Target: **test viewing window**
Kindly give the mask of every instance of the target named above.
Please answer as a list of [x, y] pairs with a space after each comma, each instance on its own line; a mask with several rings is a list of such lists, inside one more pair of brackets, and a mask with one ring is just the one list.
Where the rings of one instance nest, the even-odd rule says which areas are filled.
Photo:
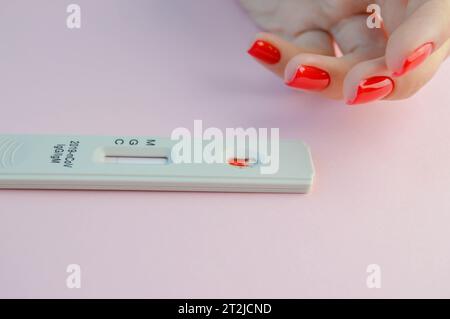
[[129, 164], [151, 165], [164, 165], [168, 164], [168, 158], [166, 157], [149, 157], [129, 156], [105, 156], [104, 159], [104, 163]]

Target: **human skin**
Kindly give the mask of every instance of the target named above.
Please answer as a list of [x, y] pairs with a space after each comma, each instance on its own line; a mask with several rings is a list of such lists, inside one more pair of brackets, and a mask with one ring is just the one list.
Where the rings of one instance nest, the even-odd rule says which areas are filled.
[[[396, 100], [409, 98], [422, 88], [433, 76], [450, 53], [450, 0], [239, 0], [252, 18], [265, 32], [257, 34], [249, 53], [265, 67], [279, 76], [291, 87], [317, 93], [327, 98], [344, 100], [350, 105], [357, 105], [383, 99]], [[377, 4], [381, 10], [382, 23], [380, 28], [368, 28], [367, 20], [372, 18], [367, 11], [370, 4]], [[334, 43], [336, 43], [343, 55], [337, 57]]]

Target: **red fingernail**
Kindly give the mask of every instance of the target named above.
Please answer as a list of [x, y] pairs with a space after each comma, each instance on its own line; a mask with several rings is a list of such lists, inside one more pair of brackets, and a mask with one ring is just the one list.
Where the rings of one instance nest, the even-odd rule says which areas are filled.
[[302, 65], [298, 67], [298, 68], [293, 78], [288, 82], [286, 84], [291, 87], [315, 91], [321, 91], [328, 87], [330, 83], [330, 75], [325, 71], [319, 68], [311, 66]]
[[414, 69], [424, 62], [431, 54], [434, 48], [434, 44], [432, 42], [428, 42], [418, 48], [404, 61], [403, 66], [401, 70], [394, 73], [393, 75], [396, 76], [401, 76], [410, 71]]
[[348, 101], [347, 104], [352, 105], [361, 104], [379, 100], [389, 95], [393, 91], [394, 87], [394, 82], [391, 78], [384, 76], [376, 76], [363, 80], [358, 87], [356, 97], [352, 101]]
[[249, 54], [254, 57], [268, 64], [275, 64], [279, 62], [281, 58], [281, 56], [280, 52], [276, 47], [269, 43], [265, 41], [261, 40], [257, 40], [248, 51]]

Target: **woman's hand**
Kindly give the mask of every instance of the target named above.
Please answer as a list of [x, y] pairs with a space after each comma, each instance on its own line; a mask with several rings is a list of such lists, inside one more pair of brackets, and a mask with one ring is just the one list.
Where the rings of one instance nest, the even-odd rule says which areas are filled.
[[[450, 0], [240, 0], [257, 24], [271, 33], [259, 33], [249, 52], [267, 68], [282, 77], [287, 85], [300, 89], [320, 92], [324, 96], [335, 99], [345, 99], [349, 105], [354, 105], [384, 99], [396, 100], [410, 97], [429, 81], [449, 54], [450, 48]], [[369, 28], [368, 23], [372, 19], [367, 12], [368, 6], [375, 3], [381, 8], [382, 28]], [[343, 56], [337, 57], [334, 43], [337, 44]]]

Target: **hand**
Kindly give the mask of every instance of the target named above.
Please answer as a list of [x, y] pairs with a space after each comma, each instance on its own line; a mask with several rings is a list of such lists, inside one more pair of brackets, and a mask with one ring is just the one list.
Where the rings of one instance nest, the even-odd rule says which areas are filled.
[[[318, 92], [327, 98], [344, 99], [350, 105], [360, 104], [382, 99], [394, 100], [407, 98], [415, 93], [429, 81], [450, 53], [450, 0], [240, 0], [256, 23], [270, 33], [259, 33], [249, 52], [267, 68], [283, 78], [286, 84], [295, 88]], [[367, 22], [371, 18], [367, 12], [368, 5], [376, 3], [381, 8], [382, 28], [369, 28]], [[338, 46], [343, 56], [336, 54], [334, 42]]]

